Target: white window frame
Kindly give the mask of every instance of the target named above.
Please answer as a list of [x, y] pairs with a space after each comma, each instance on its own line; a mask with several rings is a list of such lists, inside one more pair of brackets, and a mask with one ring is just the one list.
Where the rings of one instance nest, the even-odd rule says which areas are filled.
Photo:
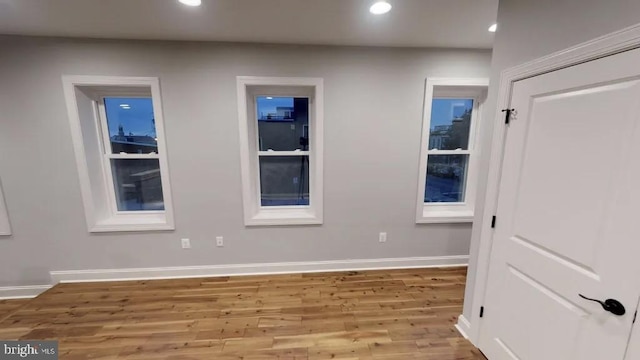
[[[89, 76], [64, 75], [62, 79], [75, 153], [88, 230], [94, 232], [139, 231], [175, 230], [171, 193], [160, 89], [158, 78], [147, 77]], [[140, 154], [112, 154], [104, 104], [104, 97], [152, 97], [158, 149], [158, 153]], [[164, 210], [146, 211], [118, 211], [111, 166], [111, 159], [158, 159], [163, 193]], [[93, 114], [84, 113], [81, 117], [79, 107], [80, 101], [85, 109], [90, 106]], [[95, 166], [90, 173], [89, 165]]]
[[8, 236], [12, 234], [7, 210], [6, 205], [4, 198], [2, 185], [0, 182], [0, 236]]
[[[303, 225], [322, 224], [323, 220], [323, 78], [238, 76], [237, 81], [237, 86], [240, 144], [241, 167], [243, 198], [244, 220], [246, 226], [284, 225]], [[309, 97], [309, 151], [292, 151], [286, 152], [268, 151], [258, 151], [258, 123], [256, 117], [256, 96], [284, 96]], [[259, 156], [292, 156], [309, 155], [309, 206], [262, 206], [260, 201], [261, 197], [260, 187]], [[263, 93], [265, 88], [269, 89], [268, 93]]]
[[[473, 221], [477, 182], [477, 169], [479, 157], [478, 135], [482, 109], [486, 96], [489, 80], [485, 78], [428, 78], [426, 82], [420, 156], [418, 187], [416, 209], [416, 223], [460, 223]], [[431, 120], [432, 100], [441, 98], [456, 98], [473, 99], [473, 110], [471, 120], [468, 150], [429, 150], [430, 124]], [[465, 194], [463, 202], [453, 203], [424, 203], [425, 192], [428, 155], [464, 155], [468, 155], [465, 185]]]

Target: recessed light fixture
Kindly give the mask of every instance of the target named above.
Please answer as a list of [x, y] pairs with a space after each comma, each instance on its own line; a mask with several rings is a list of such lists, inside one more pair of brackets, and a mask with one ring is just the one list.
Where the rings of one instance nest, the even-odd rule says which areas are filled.
[[379, 15], [384, 14], [390, 11], [392, 7], [388, 2], [384, 1], [380, 1], [375, 3], [369, 9], [372, 14]]
[[489, 32], [496, 32], [497, 28], [497, 24], [492, 24], [494, 25], [491, 25], [488, 29]]
[[181, 3], [188, 6], [193, 6], [193, 7], [202, 5], [201, 4], [201, 0], [177, 0]]

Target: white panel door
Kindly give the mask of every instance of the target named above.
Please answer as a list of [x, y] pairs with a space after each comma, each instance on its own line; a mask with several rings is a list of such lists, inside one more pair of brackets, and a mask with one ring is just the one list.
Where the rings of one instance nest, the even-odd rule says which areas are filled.
[[[494, 233], [486, 301], [479, 345], [490, 360], [624, 360], [640, 292], [640, 50], [634, 50], [517, 82], [512, 89], [512, 107], [518, 112], [508, 126]], [[600, 304], [580, 298], [579, 294], [600, 300], [615, 299], [626, 307], [626, 314], [619, 316], [605, 310]]]
[[625, 360], [633, 360], [640, 359], [640, 321], [636, 320], [633, 326], [632, 332], [628, 346], [626, 357]]

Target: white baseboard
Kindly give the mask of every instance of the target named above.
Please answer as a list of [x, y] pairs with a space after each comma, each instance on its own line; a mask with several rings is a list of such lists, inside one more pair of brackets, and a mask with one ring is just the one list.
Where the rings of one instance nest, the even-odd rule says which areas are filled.
[[457, 325], [456, 323], [455, 327], [458, 331], [465, 339], [469, 339], [468, 333], [469, 335], [471, 327], [471, 326], [469, 321], [461, 314], [460, 316], [459, 314]]
[[52, 287], [51, 285], [35, 285], [33, 286], [20, 286], [0, 287], [0, 300], [10, 299], [31, 298], [35, 297]]
[[182, 278], [205, 277], [240, 275], [255, 275], [341, 271], [391, 269], [463, 266], [467, 265], [469, 256], [465, 255], [457, 256], [421, 257], [398, 258], [321, 261], [247, 264], [171, 267], [77, 270], [51, 271], [50, 274], [54, 284], [60, 282], [82, 282], [105, 281], [136, 280]]

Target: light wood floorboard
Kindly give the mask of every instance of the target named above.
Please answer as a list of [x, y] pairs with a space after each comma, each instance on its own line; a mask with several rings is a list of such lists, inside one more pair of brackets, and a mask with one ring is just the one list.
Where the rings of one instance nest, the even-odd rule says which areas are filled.
[[31, 299], [12, 299], [8, 300], [0, 300], [0, 323], [4, 319], [12, 314], [16, 310], [27, 303]]
[[485, 360], [481, 353], [458, 334], [453, 326], [462, 310], [466, 268], [434, 268], [424, 269], [346, 272], [260, 276], [254, 276], [68, 284], [60, 284], [26, 303], [0, 301], [0, 339], [59, 339], [60, 358], [73, 360], [96, 359], [177, 359], [264, 360], [280, 359], [299, 360], [402, 360], [413, 359], [436, 360]]

